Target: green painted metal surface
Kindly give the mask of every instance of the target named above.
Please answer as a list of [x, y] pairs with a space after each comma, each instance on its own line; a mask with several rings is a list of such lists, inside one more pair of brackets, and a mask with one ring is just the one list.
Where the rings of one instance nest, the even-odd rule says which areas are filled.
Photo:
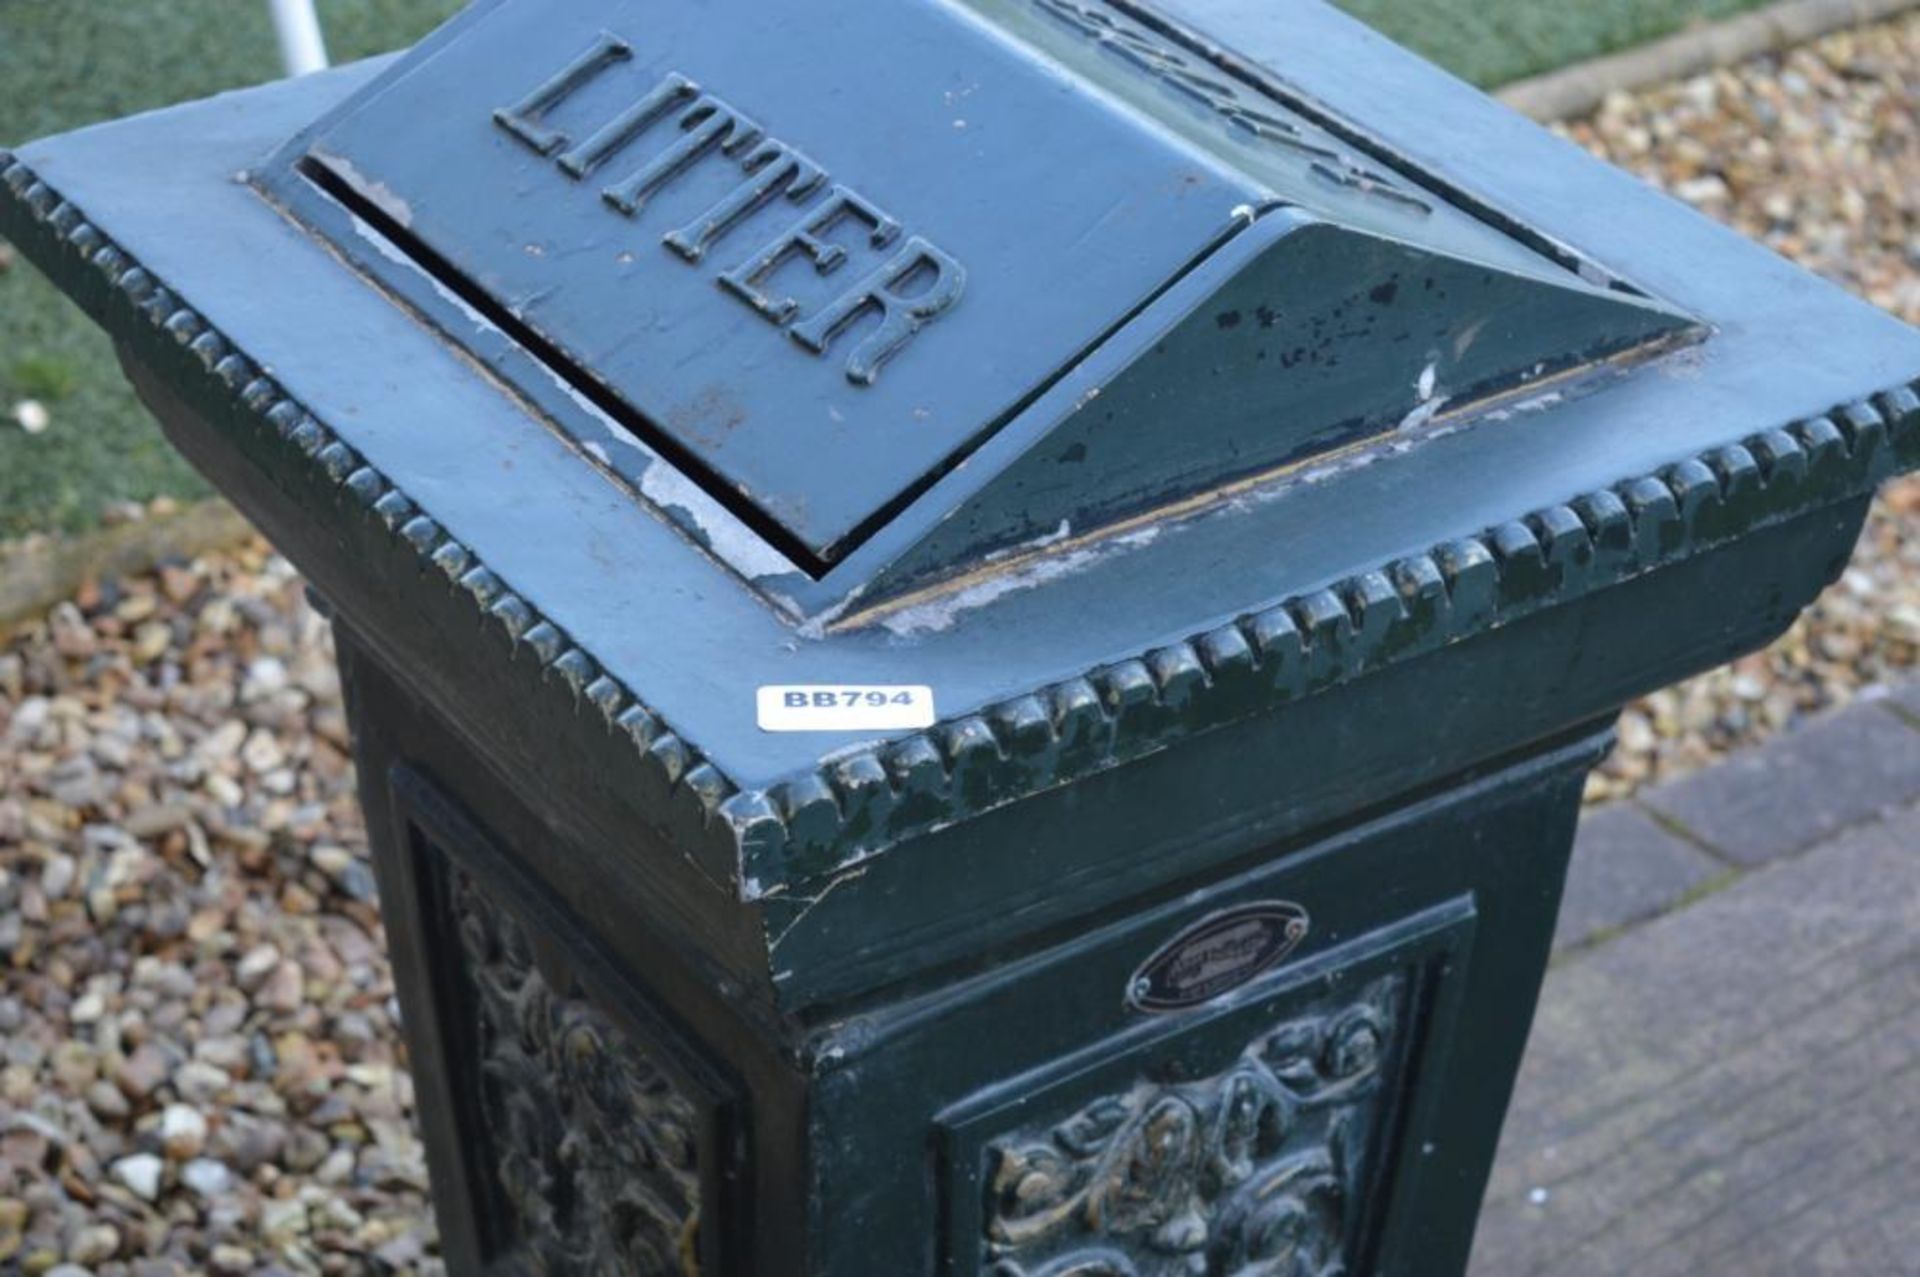
[[[657, 460], [672, 466], [717, 512], [681, 505], [691, 532], [749, 576], [789, 575], [814, 610], [943, 571], [1038, 538], [1078, 536], [1168, 503], [1633, 352], [1696, 327], [1575, 255], [1523, 241], [1414, 173], [1390, 172], [1303, 111], [1215, 67], [1137, 18], [1077, 0], [1008, 0], [777, 12], [726, 8], [668, 15], [643, 2], [560, 14], [523, 0], [484, 6], [295, 142], [259, 177], [267, 191], [544, 406], [591, 456], [645, 495]], [[839, 565], [884, 528], [911, 540], [951, 513], [939, 482], [1002, 433], [1024, 450], [906, 563]], [[1110, 365], [1094, 394], [1063, 403], [1048, 390], [1095, 360]], [[497, 126], [449, 131], [425, 149], [404, 122], [443, 115]], [[740, 25], [758, 20], [769, 56], [741, 58]], [[709, 525], [737, 521], [758, 545], [743, 552]], [[1186, 405], [1176, 449], [1161, 404], [1171, 395]]]
[[[1766, 642], [1842, 567], [1877, 482], [1920, 463], [1920, 336], [1557, 141], [1306, 0], [783, 5], [756, 10], [487, 0], [408, 57], [41, 142], [0, 161], [0, 227], [110, 331], [139, 392], [186, 454], [264, 526], [334, 605], [450, 1255], [457, 1268], [1027, 1276], [1459, 1271], [1546, 953], [1581, 781], [1625, 699]], [[798, 193], [774, 180], [798, 150], [833, 178]], [[741, 442], [713, 433], [736, 391]]]
[[[0, 343], [12, 354], [0, 364], [0, 400], [39, 399], [50, 407], [60, 428], [40, 437], [0, 431], [0, 535], [86, 529], [108, 502], [203, 495], [205, 484], [167, 445], [115, 374], [109, 343], [33, 271], [0, 274]], [[279, 67], [265, 8], [235, 10], [228, 0], [171, 0], [164, 4], [68, 6], [15, 4], [0, 13], [0, 146], [261, 81]], [[1489, 84], [1625, 47], [1666, 33], [1689, 20], [1725, 16], [1758, 0], [1710, 0], [1678, 6], [1644, 0], [1512, 0], [1497, 7], [1478, 0], [1356, 2], [1349, 9], [1387, 34], [1476, 83]], [[455, 12], [456, 0], [321, 0], [319, 7], [335, 60], [342, 63], [405, 44]]]

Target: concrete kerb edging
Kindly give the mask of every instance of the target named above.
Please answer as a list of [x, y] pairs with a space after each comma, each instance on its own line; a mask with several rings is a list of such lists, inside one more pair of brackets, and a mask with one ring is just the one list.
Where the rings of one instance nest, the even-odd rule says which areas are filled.
[[191, 558], [235, 545], [254, 532], [250, 524], [224, 500], [212, 499], [182, 505], [179, 509], [66, 537], [39, 535], [0, 545], [0, 630], [42, 612], [73, 593], [88, 579], [105, 579], [142, 573], [169, 558]]
[[[1498, 93], [1507, 104], [1539, 120], [1558, 120], [1590, 113], [1610, 94], [1683, 78], [1826, 35], [1841, 28], [1876, 22], [1920, 6], [1920, 0], [1783, 0], [1766, 8], [1618, 54], [1579, 64], [1507, 86]], [[86, 579], [138, 573], [171, 556], [190, 557], [231, 546], [252, 533], [252, 527], [225, 502], [215, 499], [186, 506], [177, 512], [64, 538], [38, 536], [0, 546], [0, 627], [11, 625], [71, 595]]]
[[1646, 45], [1574, 65], [1505, 86], [1496, 94], [1504, 103], [1537, 120], [1552, 122], [1592, 114], [1611, 93], [1634, 91], [1695, 76], [1816, 39], [1842, 29], [1879, 22], [1920, 6], [1920, 0], [1782, 0], [1762, 8], [1721, 22], [1694, 28]]

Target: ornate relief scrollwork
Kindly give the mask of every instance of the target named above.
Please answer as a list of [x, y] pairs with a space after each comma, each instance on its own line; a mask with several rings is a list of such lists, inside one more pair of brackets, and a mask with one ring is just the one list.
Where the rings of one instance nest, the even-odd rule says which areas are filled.
[[540, 1275], [611, 1274], [621, 1277], [686, 1277], [696, 1273], [700, 1207], [697, 1109], [613, 1020], [585, 999], [568, 978], [559, 989], [542, 971], [527, 933], [463, 872], [449, 873], [453, 909], [472, 990], [476, 1059], [470, 1064], [482, 1133], [479, 1175], [490, 1175], [493, 1219], [482, 1221], [502, 1255], [512, 1254], [524, 1270]]
[[1407, 978], [1397, 974], [1379, 978], [1342, 1006], [1263, 1031], [1226, 1072], [1192, 1083], [1142, 1079], [1127, 1091], [1096, 1100], [1056, 1125], [1020, 1131], [990, 1144], [986, 1235], [991, 1277], [1345, 1277], [1354, 1208], [1364, 1189], [1367, 1155], [1379, 1118], [1391, 1041], [1401, 1030]]

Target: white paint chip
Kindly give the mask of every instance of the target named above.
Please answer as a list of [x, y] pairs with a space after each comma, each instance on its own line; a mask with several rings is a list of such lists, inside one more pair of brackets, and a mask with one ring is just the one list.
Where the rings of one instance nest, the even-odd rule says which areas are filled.
[[1437, 386], [1437, 363], [1430, 362], [1421, 373], [1416, 382], [1416, 389], [1419, 397], [1423, 402], [1430, 400], [1434, 397]]

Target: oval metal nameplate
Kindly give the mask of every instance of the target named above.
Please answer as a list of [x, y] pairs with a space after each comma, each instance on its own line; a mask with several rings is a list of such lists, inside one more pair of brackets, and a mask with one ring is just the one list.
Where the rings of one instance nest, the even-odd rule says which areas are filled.
[[1200, 920], [1160, 949], [1137, 970], [1127, 989], [1127, 1005], [1144, 1012], [1165, 1013], [1199, 1006], [1231, 992], [1282, 962], [1307, 936], [1311, 922], [1305, 909], [1291, 902], [1262, 902], [1229, 909]]

